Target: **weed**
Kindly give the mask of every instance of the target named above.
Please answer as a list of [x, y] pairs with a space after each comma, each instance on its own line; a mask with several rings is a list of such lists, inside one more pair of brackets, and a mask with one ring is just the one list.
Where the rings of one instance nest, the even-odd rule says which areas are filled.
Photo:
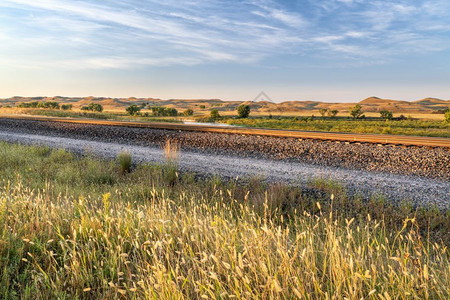
[[124, 152], [120, 152], [117, 158], [120, 167], [120, 171], [123, 173], [127, 173], [131, 172], [132, 162], [132, 156], [129, 152], [123, 151]]

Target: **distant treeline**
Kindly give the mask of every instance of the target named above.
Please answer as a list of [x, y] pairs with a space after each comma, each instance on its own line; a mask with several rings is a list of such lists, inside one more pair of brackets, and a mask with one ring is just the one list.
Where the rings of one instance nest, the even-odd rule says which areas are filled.
[[158, 106], [152, 106], [151, 108], [153, 116], [176, 116], [178, 115], [178, 111], [174, 108], [170, 108]]
[[73, 106], [72, 104], [64, 104], [60, 105], [58, 102], [52, 101], [34, 101], [32, 102], [26, 102], [18, 104], [17, 107], [24, 108], [39, 108], [50, 109], [54, 109], [71, 110]]

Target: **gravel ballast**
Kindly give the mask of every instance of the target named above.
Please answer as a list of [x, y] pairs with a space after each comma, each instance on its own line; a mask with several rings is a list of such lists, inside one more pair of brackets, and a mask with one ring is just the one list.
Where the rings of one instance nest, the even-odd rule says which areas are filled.
[[325, 178], [342, 182], [348, 187], [350, 192], [357, 192], [367, 196], [375, 193], [380, 193], [393, 200], [409, 199], [416, 204], [432, 203], [447, 209], [450, 203], [450, 149], [441, 148], [380, 146], [368, 144], [351, 144], [284, 138], [249, 136], [199, 132], [177, 131], [154, 129], [105, 126], [25, 120], [0, 119], [0, 140], [30, 144], [44, 144], [53, 147], [64, 148], [77, 152], [88, 150], [104, 157], [113, 158], [121, 151], [126, 150], [131, 152], [137, 161], [160, 162], [163, 158], [160, 146], [167, 139], [176, 140], [182, 147], [180, 165], [182, 170], [208, 174], [219, 174], [225, 177], [260, 175], [271, 181], [282, 181], [292, 183], [300, 183], [316, 178]]

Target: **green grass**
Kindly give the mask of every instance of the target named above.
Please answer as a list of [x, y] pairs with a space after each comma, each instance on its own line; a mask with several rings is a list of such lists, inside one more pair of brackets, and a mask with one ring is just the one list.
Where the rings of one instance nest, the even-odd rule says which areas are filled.
[[172, 117], [158, 117], [148, 116], [149, 117], [142, 116], [131, 116], [127, 114], [123, 113], [97, 112], [82, 112], [70, 111], [35, 109], [24, 109], [23, 112], [27, 114], [33, 115], [37, 115], [55, 117], [83, 118], [98, 119], [106, 120], [129, 121], [155, 122], [163, 122], [180, 123], [181, 121], [176, 118]]
[[[449, 295], [450, 268], [448, 247], [449, 213], [433, 209], [413, 209], [410, 205], [392, 206], [379, 196], [368, 202], [348, 196], [344, 186], [327, 180], [316, 180], [301, 188], [277, 184], [267, 184], [257, 178], [225, 181], [218, 177], [202, 178], [189, 173], [167, 176], [167, 166], [172, 173], [173, 163], [158, 165], [138, 165], [130, 173], [122, 172], [118, 161], [105, 161], [91, 155], [80, 157], [63, 150], [52, 150], [46, 147], [28, 147], [0, 142], [0, 299], [75, 299], [79, 298], [100, 299], [126, 298], [133, 299], [163, 299], [234, 298], [242, 299], [295, 298], [322, 299], [326, 298], [373, 299], [447, 299]], [[174, 156], [175, 146], [166, 146], [163, 150]]]
[[329, 118], [315, 117], [312, 121], [310, 117], [286, 118], [287, 117], [270, 119], [265, 117], [253, 117], [255, 118], [241, 119], [223, 118], [218, 122], [241, 126], [265, 128], [288, 129], [318, 131], [344, 132], [367, 133], [405, 135], [429, 136], [438, 137], [450, 137], [450, 123], [446, 123], [442, 121], [422, 120], [394, 120], [388, 121], [371, 118], [364, 120], [353, 120], [346, 118]]

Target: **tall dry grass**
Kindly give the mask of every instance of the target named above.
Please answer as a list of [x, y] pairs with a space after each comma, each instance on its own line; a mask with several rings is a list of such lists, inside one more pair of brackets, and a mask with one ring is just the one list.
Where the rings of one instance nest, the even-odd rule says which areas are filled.
[[128, 191], [116, 191], [99, 199], [50, 196], [47, 192], [35, 193], [19, 185], [12, 189], [5, 187], [0, 196], [0, 245], [1, 295], [7, 298], [116, 298], [181, 299], [210, 298], [264, 299], [271, 298], [340, 299], [448, 299], [450, 283], [450, 269], [448, 248], [437, 243], [429, 244], [418, 235], [414, 219], [406, 219], [401, 232], [389, 232], [382, 222], [372, 220], [367, 216], [365, 225], [355, 225], [354, 220], [336, 218], [332, 214], [315, 216], [297, 211], [289, 220], [280, 215], [268, 213], [268, 202], [264, 202], [265, 213], [257, 214], [252, 207], [229, 197], [230, 191], [216, 191], [221, 195], [215, 202], [205, 198], [193, 198], [185, 195], [173, 200], [162, 192], [153, 189], [150, 199], [142, 204], [123, 200], [120, 195]]
[[[205, 299], [214, 298], [261, 299], [278, 298], [333, 299], [448, 299], [450, 282], [449, 252], [446, 243], [430, 241], [411, 211], [399, 215], [406, 220], [397, 228], [390, 217], [381, 217], [387, 210], [362, 204], [355, 209], [364, 213], [351, 217], [349, 204], [344, 203], [345, 191], [340, 189], [325, 201], [304, 198], [293, 189], [281, 185], [267, 186], [254, 179], [243, 187], [214, 178], [198, 181], [184, 173], [172, 185], [165, 176], [165, 166], [137, 166], [131, 173], [121, 174], [118, 165], [90, 157], [80, 159], [67, 152], [40, 147], [0, 144], [0, 175], [5, 184], [0, 187], [0, 298], [11, 299], [118, 299]], [[378, 214], [376, 220], [366, 214], [371, 209]], [[329, 187], [325, 183], [317, 182], [324, 189]], [[447, 228], [444, 220], [438, 225]]]
[[180, 154], [181, 148], [177, 141], [178, 140], [175, 140], [167, 139], [165, 143], [163, 144], [162, 148], [163, 150], [166, 163], [171, 164], [178, 165], [178, 163], [180, 159]]

